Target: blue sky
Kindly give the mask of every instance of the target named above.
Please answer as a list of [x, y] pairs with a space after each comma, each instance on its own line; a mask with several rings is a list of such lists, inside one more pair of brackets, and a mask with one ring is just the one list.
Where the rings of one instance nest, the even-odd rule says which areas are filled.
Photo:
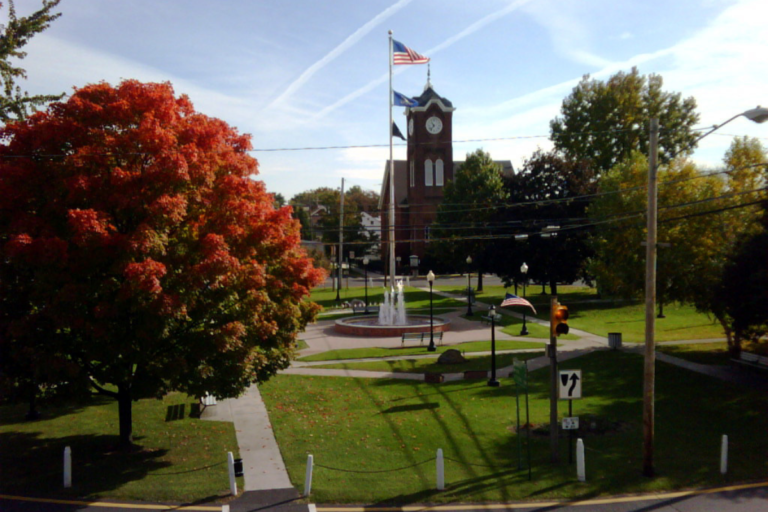
[[[73, 87], [101, 81], [116, 83], [123, 78], [172, 82], [177, 93], [187, 94], [201, 113], [220, 118], [252, 136], [255, 150], [336, 146], [342, 149], [291, 151], [253, 151], [268, 189], [290, 198], [298, 192], [321, 186], [338, 187], [343, 176], [348, 184], [379, 191], [387, 147], [351, 147], [388, 144], [388, 29], [402, 43], [431, 58], [432, 83], [436, 91], [454, 103], [454, 140], [454, 155], [458, 159], [481, 146], [496, 159], [510, 159], [516, 167], [538, 147], [548, 148], [549, 121], [558, 114], [562, 101], [585, 73], [601, 79], [636, 65], [642, 74], [661, 73], [666, 89], [697, 98], [702, 127], [714, 125], [759, 104], [768, 105], [768, 31], [761, 24], [768, 16], [766, 0], [475, 0], [471, 2], [438, 0], [218, 0], [62, 0], [59, 9], [64, 15], [28, 45], [24, 65], [30, 78], [21, 86], [32, 93], [70, 92]], [[703, 141], [694, 158], [703, 165], [717, 167], [734, 135], [752, 135], [768, 143], [768, 125], [755, 125], [742, 117]], [[419, 95], [426, 81], [427, 66], [397, 66], [393, 88], [407, 95]], [[40, 0], [16, 0], [17, 15], [25, 15], [40, 7]], [[404, 132], [403, 108], [395, 108], [394, 118]], [[404, 158], [404, 148], [396, 145], [395, 158]]]

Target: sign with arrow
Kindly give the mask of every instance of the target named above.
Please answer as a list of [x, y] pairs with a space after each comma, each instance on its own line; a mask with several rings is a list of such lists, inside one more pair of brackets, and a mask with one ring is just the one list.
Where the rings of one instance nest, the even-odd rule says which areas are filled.
[[582, 387], [581, 370], [565, 370], [559, 372], [559, 400], [569, 400], [582, 398]]

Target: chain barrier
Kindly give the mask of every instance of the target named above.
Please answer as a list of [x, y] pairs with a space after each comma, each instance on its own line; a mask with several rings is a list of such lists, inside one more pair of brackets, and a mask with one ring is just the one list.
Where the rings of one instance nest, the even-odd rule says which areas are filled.
[[383, 470], [364, 471], [362, 470], [349, 470], [340, 468], [336, 468], [323, 465], [318, 463], [314, 463], [314, 466], [329, 470], [350, 473], [371, 474], [384, 473], [404, 470], [419, 466], [436, 460], [436, 457], [432, 457], [432, 458], [407, 466], [399, 468]]
[[510, 466], [493, 466], [491, 465], [475, 464], [461, 461], [445, 456], [444, 457], [445, 460], [451, 461], [461, 465], [479, 467], [494, 469], [510, 469]]

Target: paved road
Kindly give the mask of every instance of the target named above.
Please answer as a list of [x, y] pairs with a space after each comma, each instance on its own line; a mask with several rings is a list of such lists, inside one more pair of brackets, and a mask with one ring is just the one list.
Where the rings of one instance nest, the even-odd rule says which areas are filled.
[[[317, 512], [418, 512], [424, 511], [447, 512], [490, 512], [504, 510], [527, 512], [555, 511], [560, 512], [583, 512], [587, 511], [604, 512], [704, 512], [718, 511], [739, 512], [765, 512], [768, 508], [768, 483], [760, 483], [714, 490], [670, 493], [656, 496], [641, 496], [597, 499], [571, 503], [553, 501], [534, 503], [494, 503], [481, 505], [463, 504], [433, 506], [417, 505], [396, 507], [317, 505]], [[104, 512], [190, 510], [207, 511], [221, 510], [221, 506], [205, 505], [182, 507], [154, 506], [150, 504], [136, 504], [134, 509], [130, 504], [122, 503], [118, 506], [111, 506], [107, 502], [67, 504], [39, 503], [4, 499], [0, 496], [0, 509], [4, 512], [72, 512], [77, 511]], [[231, 512], [297, 512], [301, 506], [275, 496], [271, 502], [253, 499], [241, 499], [230, 503]]]

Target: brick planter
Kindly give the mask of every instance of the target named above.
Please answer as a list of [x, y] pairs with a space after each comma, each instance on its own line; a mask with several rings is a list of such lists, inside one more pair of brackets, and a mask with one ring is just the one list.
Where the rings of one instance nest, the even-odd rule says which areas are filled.
[[486, 379], [488, 376], [488, 371], [472, 370], [470, 371], [464, 371], [464, 380], [471, 380]]

